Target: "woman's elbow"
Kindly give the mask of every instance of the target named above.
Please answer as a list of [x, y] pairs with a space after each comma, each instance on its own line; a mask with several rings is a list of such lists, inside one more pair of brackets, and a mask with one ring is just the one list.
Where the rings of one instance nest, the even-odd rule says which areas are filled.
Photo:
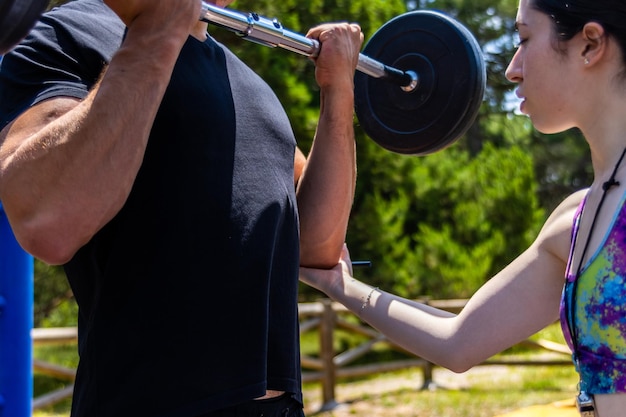
[[454, 358], [445, 367], [451, 371], [460, 374], [466, 372], [478, 364], [474, 363], [473, 363], [469, 361], [461, 360]]
[[470, 348], [463, 348], [463, 345], [459, 343], [454, 342], [450, 344], [450, 349], [443, 350], [439, 352], [439, 357], [436, 363], [440, 366], [444, 367], [449, 370], [456, 373], [463, 373], [478, 365], [486, 360], [483, 355], [472, 353]]

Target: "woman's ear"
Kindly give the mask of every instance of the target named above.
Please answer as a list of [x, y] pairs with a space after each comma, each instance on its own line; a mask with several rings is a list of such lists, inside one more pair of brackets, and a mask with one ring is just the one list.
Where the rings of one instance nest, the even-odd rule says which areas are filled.
[[583, 48], [581, 54], [585, 65], [592, 65], [602, 59], [607, 51], [607, 44], [608, 40], [604, 28], [598, 22], [588, 22], [583, 28], [581, 32], [582, 34]]

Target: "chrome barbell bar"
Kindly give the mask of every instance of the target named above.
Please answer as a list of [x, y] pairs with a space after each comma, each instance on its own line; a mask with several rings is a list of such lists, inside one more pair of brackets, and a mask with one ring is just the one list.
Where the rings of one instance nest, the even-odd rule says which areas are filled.
[[[245, 13], [230, 9], [219, 7], [202, 1], [202, 10], [200, 20], [225, 28], [250, 41], [271, 47], [279, 47], [314, 59], [319, 53], [321, 47], [318, 41], [286, 29], [282, 25], [277, 19], [269, 19], [254, 13]], [[361, 53], [358, 59], [357, 70], [372, 77], [384, 79], [394, 83], [401, 87], [405, 91], [413, 91], [419, 86], [419, 75], [413, 71], [404, 71], [384, 64]]]

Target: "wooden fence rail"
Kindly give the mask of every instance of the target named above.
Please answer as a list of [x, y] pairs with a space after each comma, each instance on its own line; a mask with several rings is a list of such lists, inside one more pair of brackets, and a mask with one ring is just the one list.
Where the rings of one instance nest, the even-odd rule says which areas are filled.
[[[377, 345], [384, 343], [394, 349], [405, 352], [376, 330], [361, 322], [343, 306], [324, 298], [318, 302], [308, 303], [301, 303], [299, 307], [301, 335], [315, 330], [319, 335], [319, 344], [318, 357], [302, 353], [303, 382], [321, 381], [323, 405], [320, 410], [329, 410], [337, 405], [335, 394], [338, 379], [357, 377], [409, 368], [421, 368], [424, 382], [422, 388], [427, 388], [433, 385], [433, 364], [423, 359], [408, 354], [409, 359], [389, 361], [364, 365], [350, 365], [373, 350]], [[65, 387], [33, 399], [33, 410], [52, 405], [71, 396], [76, 370], [44, 362], [40, 360], [34, 360], [34, 372], [67, 381]], [[545, 340], [535, 341], [527, 340], [520, 344], [530, 348], [557, 353], [556, 357], [545, 360], [499, 360], [492, 358], [482, 365], [567, 365], [571, 364], [570, 352], [567, 346]], [[32, 336], [35, 345], [77, 343], [77, 328], [48, 328], [46, 329], [33, 329]], [[337, 345], [336, 340], [338, 330], [359, 335], [366, 340], [360, 344], [341, 352], [336, 352]], [[459, 312], [464, 306], [467, 300], [419, 300], [425, 303], [452, 312]]]

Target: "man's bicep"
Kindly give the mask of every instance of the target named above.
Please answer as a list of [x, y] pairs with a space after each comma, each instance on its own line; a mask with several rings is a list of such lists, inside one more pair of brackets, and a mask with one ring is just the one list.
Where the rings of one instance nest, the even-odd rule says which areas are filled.
[[69, 97], [56, 97], [58, 98], [49, 99], [32, 106], [7, 125], [0, 133], [0, 160], [4, 159], [10, 153], [23, 141], [32, 136], [63, 115], [78, 105], [81, 100]]
[[294, 184], [297, 186], [303, 171], [306, 164], [306, 157], [299, 147], [296, 147], [294, 161]]

